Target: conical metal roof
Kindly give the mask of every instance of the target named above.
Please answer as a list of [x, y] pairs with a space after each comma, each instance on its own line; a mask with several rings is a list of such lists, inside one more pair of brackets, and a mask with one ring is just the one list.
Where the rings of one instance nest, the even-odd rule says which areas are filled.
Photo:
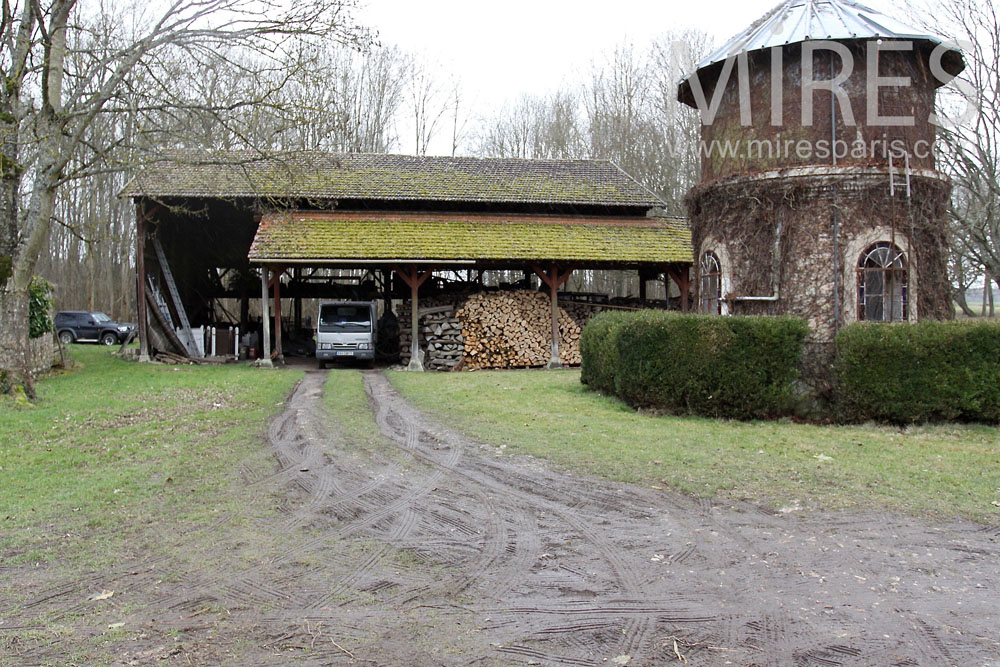
[[[732, 38], [698, 64], [696, 71], [743, 53], [812, 40], [883, 39], [925, 41], [935, 44], [944, 43], [942, 38], [887, 16], [861, 4], [847, 0], [786, 0], [763, 16], [742, 32]], [[692, 73], [681, 82], [681, 89], [687, 86]], [[953, 48], [956, 54], [960, 57], [960, 52]]]

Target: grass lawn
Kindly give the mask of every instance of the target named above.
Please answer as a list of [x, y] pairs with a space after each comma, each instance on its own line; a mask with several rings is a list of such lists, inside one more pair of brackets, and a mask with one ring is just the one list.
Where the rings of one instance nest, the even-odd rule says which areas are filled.
[[446, 374], [391, 372], [391, 381], [410, 401], [481, 441], [509, 452], [543, 457], [557, 464], [622, 481], [672, 488], [699, 496], [725, 497], [784, 507], [869, 510], [882, 509], [938, 518], [961, 517], [988, 523], [1000, 523], [1000, 428], [973, 425], [944, 425], [911, 427], [904, 430], [883, 426], [813, 426], [784, 421], [743, 423], [687, 417], [654, 416], [636, 413], [618, 400], [592, 392], [580, 384], [578, 371], [507, 371]]
[[238, 364], [218, 367], [141, 365], [113, 358], [109, 347], [76, 345], [70, 349], [80, 366], [39, 381], [37, 403], [23, 408], [4, 398], [0, 405], [0, 558], [6, 565], [57, 562], [95, 567], [139, 552], [158, 530], [172, 532], [201, 526], [222, 512], [234, 511], [240, 495], [229, 493], [244, 460], [264, 461], [269, 454], [261, 442], [268, 418], [279, 411], [300, 372], [264, 372]]

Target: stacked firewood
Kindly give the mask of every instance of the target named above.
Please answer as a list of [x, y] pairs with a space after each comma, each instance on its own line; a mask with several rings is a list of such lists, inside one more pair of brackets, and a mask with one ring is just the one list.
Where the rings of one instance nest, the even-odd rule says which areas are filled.
[[[418, 321], [419, 347], [424, 353], [424, 368], [430, 370], [452, 370], [462, 362], [464, 346], [462, 335], [462, 326], [455, 313], [456, 307], [454, 297], [442, 297], [433, 299], [421, 300], [418, 312]], [[404, 301], [398, 314], [400, 325], [400, 362], [407, 365], [410, 360], [412, 339], [410, 301]]]
[[[544, 366], [551, 358], [551, 309], [548, 295], [543, 292], [521, 290], [516, 291], [482, 292], [467, 296], [450, 295], [421, 299], [419, 309], [419, 348], [424, 354], [424, 367], [429, 370], [452, 370], [463, 367], [476, 368], [507, 368]], [[559, 302], [560, 362], [567, 366], [580, 364], [579, 338], [581, 329], [593, 315], [601, 310], [601, 305], [571, 302]], [[400, 326], [400, 360], [402, 364], [409, 364], [411, 351], [410, 304], [408, 300], [402, 302], [397, 314]]]
[[589, 320], [597, 313], [601, 311], [601, 305], [582, 302], [577, 302], [565, 301], [559, 300], [560, 308], [564, 310], [573, 320], [581, 330]]
[[[526, 290], [515, 291], [487, 292], [471, 295], [456, 313], [462, 324], [462, 335], [464, 339], [465, 365], [469, 367], [494, 368], [543, 366], [550, 360], [552, 331], [550, 299], [547, 294]], [[560, 362], [564, 365], [578, 365], [581, 361], [579, 346], [580, 326], [563, 308], [559, 308], [558, 315]]]

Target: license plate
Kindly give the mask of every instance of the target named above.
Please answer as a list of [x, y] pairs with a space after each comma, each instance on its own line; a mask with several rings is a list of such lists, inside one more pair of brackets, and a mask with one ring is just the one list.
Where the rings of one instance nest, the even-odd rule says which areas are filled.
[[353, 356], [355, 352], [351, 351], [337, 351], [335, 352], [336, 356]]

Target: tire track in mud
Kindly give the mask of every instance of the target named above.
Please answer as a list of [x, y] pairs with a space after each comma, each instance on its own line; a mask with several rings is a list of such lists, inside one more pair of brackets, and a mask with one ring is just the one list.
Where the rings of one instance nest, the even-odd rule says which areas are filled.
[[[618, 519], [628, 522], [645, 522], [664, 512], [679, 533], [671, 540], [672, 549], [664, 549], [671, 565], [689, 567], [699, 572], [737, 568], [750, 579], [740, 582], [733, 591], [739, 596], [752, 598], [756, 589], [765, 590], [778, 578], [790, 580], [793, 590], [803, 573], [777, 554], [763, 551], [761, 532], [782, 543], [792, 543], [800, 552], [807, 543], [801, 535], [783, 534], [789, 521], [778, 513], [748, 506], [741, 511], [719, 507], [711, 500], [663, 494], [661, 506], [641, 508], [618, 493], [600, 489], [573, 494], [567, 504], [567, 486], [558, 473], [521, 469], [491, 460], [489, 456], [464, 457], [450, 472], [452, 486], [474, 486], [529, 514], [548, 518], [540, 534], [586, 543], [576, 550], [602, 559], [611, 577], [608, 589], [591, 588], [606, 603], [613, 594], [627, 602], [628, 610], [588, 599], [576, 611], [585, 614], [587, 621], [577, 625], [544, 622], [549, 610], [542, 608], [513, 608], [493, 611], [490, 628], [513, 639], [496, 650], [509, 656], [555, 664], [594, 664], [594, 654], [606, 661], [612, 648], [637, 660], [674, 659], [670, 651], [663, 652], [662, 636], [679, 628], [702, 628], [701, 635], [717, 637], [714, 643], [734, 651], [745, 651], [747, 659], [758, 660], [766, 654], [783, 656], [783, 660], [805, 664], [865, 664], [873, 647], [833, 642], [805, 615], [794, 616], [761, 614], [747, 619], [741, 612], [721, 614], [695, 602], [700, 594], [710, 601], [718, 595], [696, 581], [690, 593], [657, 608], [635, 602], [646, 598], [648, 578], [636, 566], [635, 545], [624, 545], [607, 538], [603, 526]], [[384, 399], [393, 401], [393, 413], [380, 422], [389, 425], [388, 435], [397, 445], [414, 451], [414, 457], [433, 465], [438, 461], [425, 442], [413, 443], [397, 424], [417, 423], [421, 432], [449, 447], [468, 445], [462, 438], [431, 424], [390, 390], [384, 391]], [[767, 559], [767, 570], [756, 571], [741, 566], [755, 551]], [[798, 597], [824, 594], [815, 583], [806, 580]], [[373, 386], [388, 382], [376, 374], [366, 375], [366, 387], [374, 398]], [[933, 640], [924, 643], [923, 655], [941, 655], [939, 648]], [[434, 595], [434, 587], [427, 587], [406, 601], [411, 602]], [[867, 576], [871, 568], [855, 560], [852, 571]], [[862, 522], [848, 522], [855, 530]], [[582, 580], [588, 577], [577, 569]]]
[[[366, 638], [365, 655], [385, 664], [470, 664], [479, 661], [594, 666], [628, 654], [632, 666], [679, 663], [674, 646], [691, 664], [846, 665], [889, 664], [984, 664], [983, 654], [1000, 651], [990, 590], [999, 582], [998, 528], [970, 526], [944, 530], [903, 520], [835, 514], [802, 518], [752, 506], [698, 499], [554, 471], [533, 459], [506, 456], [439, 425], [402, 399], [381, 373], [363, 374], [374, 422], [393, 452], [346, 442], [321, 397], [329, 374], [310, 372], [266, 430], [274, 460], [268, 468], [263, 452], [233, 470], [245, 482], [248, 495], [277, 492], [282, 514], [261, 519], [247, 538], [237, 532], [224, 557], [207, 567], [182, 549], [212, 534], [214, 524], [202, 526], [198, 535], [164, 534], [161, 539], [180, 555], [158, 564], [123, 585], [121, 569], [39, 589], [22, 607], [30, 614], [72, 620], [92, 588], [115, 588], [115, 602], [141, 593], [158, 624], [190, 625], [208, 618], [205, 608], [221, 605], [262, 650], [246, 664], [273, 664], [279, 641], [297, 636], [311, 647], [318, 625]], [[459, 649], [422, 662], [382, 646], [416, 636], [416, 627], [435, 643], [453, 640]], [[318, 640], [315, 654], [300, 656], [308, 662], [327, 665], [346, 658]], [[951, 570], [951, 598], [928, 593], [946, 567]], [[33, 647], [39, 662], [55, 663], [53, 644]], [[938, 602], [963, 599], [938, 622]], [[896, 593], [887, 572], [903, 577]]]
[[276, 562], [283, 563], [319, 549], [327, 543], [350, 536], [360, 530], [409, 507], [414, 500], [433, 488], [441, 477], [441, 473], [434, 473], [415, 489], [399, 491], [393, 480], [401, 473], [398, 464], [390, 462], [353, 486], [342, 483], [337, 465], [329, 460], [317, 443], [324, 441], [316, 426], [325, 412], [321, 401], [323, 385], [328, 377], [326, 373], [308, 373], [294, 392], [282, 414], [273, 421], [268, 433], [270, 442], [282, 468], [266, 479], [271, 483], [287, 483], [293, 479], [301, 481], [309, 496], [304, 503], [294, 510], [282, 530], [289, 533], [314, 520], [336, 516], [338, 511], [351, 508], [357, 516], [341, 525], [334, 531], [309, 539], [295, 541]]
[[[505, 516], [525, 517], [541, 511], [559, 518], [561, 522], [594, 548], [610, 569], [618, 596], [639, 600], [643, 595], [641, 580], [620, 548], [602, 536], [590, 521], [581, 518], [578, 508], [570, 508], [552, 498], [538, 495], [518, 485], [512, 486], [482, 471], [477, 460], [475, 466], [452, 466], [447, 471], [455, 478], [472, 487], [472, 494], [484, 501], [488, 516], [497, 516], [494, 497], [517, 501], [506, 511]], [[377, 422], [385, 435], [397, 444], [431, 465], [438, 465], [434, 457], [421, 447], [420, 433], [428, 433], [450, 448], [466, 448], [464, 439], [442, 428], [429, 426], [421, 413], [404, 401], [381, 373], [365, 373], [365, 385], [371, 401], [376, 406]], [[618, 645], [618, 653], [640, 655], [651, 641], [651, 635], [657, 621], [655, 612], [628, 614]], [[498, 567], [507, 552], [498, 552], [495, 547], [508, 539], [504, 536], [499, 540], [486, 539], [478, 561], [470, 572], [451, 585], [455, 593], [471, 589]], [[519, 573], [528, 574], [530, 554], [526, 553], [507, 570], [508, 575], [477, 591], [486, 597], [497, 597], [506, 592]], [[539, 543], [537, 527], [520, 518], [512, 532], [516, 537], [518, 529], [531, 535], [530, 541]], [[410, 603], [436, 590], [418, 590], [402, 602]], [[608, 506], [608, 499], [596, 493], [599, 499], [589, 499], [599, 506]], [[551, 654], [546, 660], [561, 662], [563, 657]], [[485, 494], [482, 489], [487, 489], [493, 493]]]

